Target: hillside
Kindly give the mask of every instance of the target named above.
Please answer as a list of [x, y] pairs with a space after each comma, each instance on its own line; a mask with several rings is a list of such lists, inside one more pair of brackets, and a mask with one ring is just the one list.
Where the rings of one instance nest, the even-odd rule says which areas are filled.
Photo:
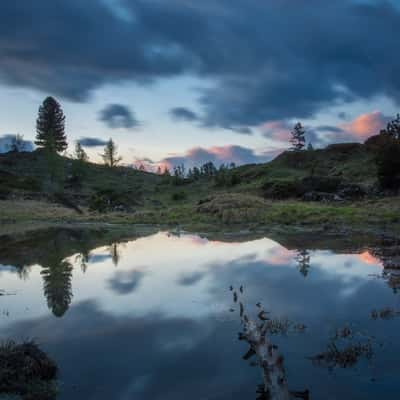
[[366, 185], [370, 185], [376, 182], [376, 168], [374, 160], [374, 153], [372, 149], [364, 144], [354, 143], [345, 143], [341, 144], [333, 144], [324, 149], [318, 149], [310, 151], [293, 152], [287, 151], [282, 153], [269, 163], [253, 165], [245, 165], [237, 168], [239, 174], [244, 181], [248, 181], [249, 185], [257, 186], [269, 181], [290, 181], [304, 178], [310, 175], [342, 179], [345, 182]]
[[373, 147], [361, 144], [336, 144], [320, 150], [293, 152], [284, 152], [268, 164], [246, 165], [220, 172], [215, 176], [202, 176], [198, 179], [181, 179], [144, 172], [125, 167], [112, 168], [92, 163], [86, 163], [78, 181], [73, 176], [78, 161], [57, 156], [56, 168], [58, 172], [57, 184], [51, 183], [48, 161], [42, 152], [24, 153], [9, 153], [0, 155], [0, 220], [3, 224], [19, 222], [71, 222], [127, 224], [167, 224], [209, 230], [224, 226], [269, 227], [298, 227], [310, 229], [349, 229], [362, 228], [366, 225], [380, 228], [390, 226], [400, 231], [400, 204], [398, 196], [391, 197], [383, 196], [376, 191], [376, 172]]
[[[297, 152], [284, 152], [269, 163], [240, 166], [228, 172], [238, 177], [236, 184], [223, 189], [230, 191], [250, 191], [260, 195], [259, 190], [269, 184], [276, 182], [288, 182], [298, 180], [311, 175], [339, 179], [345, 182], [371, 186], [376, 180], [376, 174], [373, 151], [365, 145], [356, 143], [330, 145], [325, 149]], [[132, 196], [132, 200], [141, 205], [148, 205], [153, 201], [169, 200], [160, 192], [174, 192], [173, 188], [167, 188], [166, 179], [158, 175], [125, 167], [111, 168], [98, 164], [88, 163], [78, 185], [74, 184], [70, 177], [77, 161], [58, 156], [58, 162], [62, 177], [63, 187], [58, 189], [71, 196], [79, 203], [85, 204], [90, 196], [99, 191], [111, 189], [128, 193]], [[0, 154], [0, 182], [3, 198], [9, 193], [14, 195], [31, 199], [39, 199], [49, 194], [45, 184], [49, 178], [49, 165], [42, 152], [37, 151], [30, 153], [12, 153]], [[219, 189], [212, 179], [203, 178], [198, 182], [182, 182], [182, 188], [190, 194], [192, 190], [202, 195]]]
[[[54, 200], [54, 193], [61, 192], [72, 199], [78, 204], [87, 204], [88, 200], [94, 193], [105, 190], [113, 190], [130, 194], [132, 202], [144, 204], [145, 200], [151, 196], [161, 179], [158, 175], [123, 167], [109, 168], [103, 165], [91, 163], [86, 163], [78, 183], [74, 181], [73, 174], [78, 161], [56, 155], [56, 161], [50, 165], [42, 151], [38, 150], [33, 152], [11, 153], [0, 154], [0, 195], [4, 198], [17, 198], [37, 200]], [[63, 183], [53, 186], [50, 182], [49, 169], [56, 168], [59, 176], [57, 180]]]

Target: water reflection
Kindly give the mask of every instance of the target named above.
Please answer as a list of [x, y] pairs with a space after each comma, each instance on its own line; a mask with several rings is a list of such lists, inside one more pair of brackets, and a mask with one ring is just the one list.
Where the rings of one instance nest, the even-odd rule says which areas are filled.
[[112, 261], [114, 265], [114, 266], [118, 266], [118, 264], [120, 260], [119, 248], [117, 247], [119, 246], [118, 243], [113, 243], [110, 247], [110, 252]]
[[296, 258], [296, 260], [298, 264], [298, 269], [301, 274], [306, 278], [308, 274], [310, 269], [310, 261], [311, 259], [309, 251], [305, 249], [301, 249], [303, 250], [298, 250]]
[[44, 294], [47, 300], [48, 307], [56, 317], [62, 317], [68, 309], [73, 297], [72, 290], [72, 274], [73, 268], [72, 264], [67, 261], [58, 259], [56, 256], [51, 260], [49, 260], [47, 265], [42, 265], [43, 269], [41, 272], [43, 279]]
[[[63, 383], [59, 400], [118, 399], [163, 400], [255, 398], [255, 389], [260, 382], [260, 375], [256, 368], [244, 368], [241, 356], [248, 351], [249, 343], [236, 341], [236, 332], [243, 329], [237, 314], [265, 324], [271, 338], [270, 343], [278, 347], [284, 366], [284, 378], [293, 395], [305, 395], [306, 388], [314, 399], [360, 399], [393, 398], [398, 390], [398, 357], [400, 350], [396, 332], [400, 329], [400, 318], [382, 318], [390, 314], [385, 309], [400, 310], [398, 300], [383, 278], [388, 269], [372, 245], [341, 247], [326, 239], [319, 250], [319, 242], [305, 243], [288, 239], [283, 246], [264, 237], [242, 238], [231, 236], [228, 241], [207, 239], [196, 235], [159, 233], [151, 236], [122, 241], [103, 232], [92, 234], [70, 231], [37, 234], [35, 239], [26, 237], [4, 247], [0, 242], [0, 265], [1, 289], [17, 296], [0, 296], [0, 310], [9, 310], [9, 317], [0, 316], [0, 338], [36, 338], [59, 366]], [[318, 368], [311, 363], [310, 357], [328, 352], [333, 331], [348, 324], [358, 332], [365, 332], [390, 346], [378, 350], [373, 359], [375, 381], [371, 381], [370, 366], [358, 361], [353, 368], [337, 368], [330, 374], [327, 368]], [[233, 307], [226, 293], [230, 285], [237, 288], [238, 301]], [[254, 316], [244, 308], [259, 302], [269, 306], [263, 311], [272, 313], [272, 318], [256, 306]], [[17, 273], [21, 268], [29, 272], [23, 281]], [[376, 310], [378, 318], [372, 319], [371, 310]], [[342, 337], [344, 350], [348, 343]], [[267, 396], [265, 390], [259, 396]]]
[[[246, 361], [254, 357], [258, 360], [250, 365], [261, 367], [263, 379], [263, 384], [257, 386], [257, 400], [287, 400], [296, 398], [309, 399], [309, 391], [289, 391], [284, 363], [284, 358], [277, 345], [272, 342], [271, 337], [273, 334], [282, 333], [287, 334], [290, 326], [293, 325], [287, 320], [283, 322], [278, 319], [273, 319], [269, 312], [265, 311], [261, 303], [257, 303], [258, 311], [258, 322], [246, 312], [242, 301], [238, 297], [243, 295], [243, 286], [240, 286], [239, 291], [234, 290], [231, 285], [231, 291], [233, 291], [233, 300], [235, 304], [239, 303], [240, 317], [242, 328], [242, 332], [239, 333], [239, 340], [245, 340], [250, 347], [242, 358]], [[303, 325], [301, 331], [304, 332]]]

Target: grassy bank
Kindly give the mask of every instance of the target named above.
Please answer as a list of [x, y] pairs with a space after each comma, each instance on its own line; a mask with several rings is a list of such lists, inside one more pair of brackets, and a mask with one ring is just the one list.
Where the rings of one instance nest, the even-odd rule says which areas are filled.
[[201, 203], [187, 201], [161, 208], [144, 207], [132, 212], [116, 212], [102, 213], [92, 212], [86, 209], [80, 214], [69, 208], [42, 201], [12, 201], [8, 200], [0, 201], [0, 221], [1, 225], [10, 224], [25, 224], [29, 225], [46, 224], [79, 223], [102, 224], [136, 225], [143, 224], [169, 226], [179, 226], [184, 229], [195, 230], [239, 229], [244, 228], [254, 229], [278, 226], [289, 229], [301, 229], [333, 231], [378, 230], [387, 230], [393, 232], [400, 232], [400, 198], [394, 197], [345, 203], [306, 202], [293, 200], [282, 200], [278, 201], [266, 200], [258, 196], [235, 193], [221, 193], [202, 200]]

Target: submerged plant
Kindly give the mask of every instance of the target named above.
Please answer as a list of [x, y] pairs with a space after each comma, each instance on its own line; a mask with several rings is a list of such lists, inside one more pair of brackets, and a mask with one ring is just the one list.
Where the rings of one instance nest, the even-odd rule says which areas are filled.
[[372, 319], [377, 320], [377, 319], [381, 319], [385, 320], [392, 319], [398, 316], [400, 316], [400, 311], [387, 307], [380, 310], [372, 310], [370, 315]]
[[326, 350], [310, 358], [315, 366], [327, 368], [331, 370], [335, 368], [347, 368], [355, 366], [362, 357], [368, 361], [372, 358], [374, 353], [372, 344], [373, 338], [356, 331], [347, 326], [337, 329], [335, 333], [329, 341]]

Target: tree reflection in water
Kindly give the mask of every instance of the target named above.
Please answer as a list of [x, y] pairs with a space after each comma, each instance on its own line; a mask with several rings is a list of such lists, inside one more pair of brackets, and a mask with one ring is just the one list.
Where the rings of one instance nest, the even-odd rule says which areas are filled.
[[110, 253], [111, 255], [112, 261], [115, 267], [117, 267], [120, 260], [119, 247], [118, 248], [119, 244], [117, 243], [113, 243], [109, 248]]
[[44, 286], [44, 293], [47, 300], [48, 307], [56, 317], [62, 317], [68, 309], [73, 297], [72, 290], [72, 276], [73, 266], [68, 261], [59, 259], [55, 253], [43, 267], [41, 274], [43, 278]]
[[297, 263], [299, 272], [305, 277], [308, 275], [310, 267], [310, 254], [308, 250], [304, 249], [300, 250], [298, 250], [295, 259]]

